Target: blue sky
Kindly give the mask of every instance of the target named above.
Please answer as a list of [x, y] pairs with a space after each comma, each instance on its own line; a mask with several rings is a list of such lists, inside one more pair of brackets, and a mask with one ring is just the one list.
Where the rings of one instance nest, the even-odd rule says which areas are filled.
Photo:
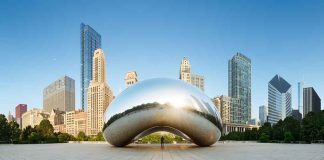
[[27, 103], [29, 108], [42, 108], [42, 90], [50, 83], [66, 74], [76, 80], [76, 107], [80, 108], [80, 23], [90, 24], [102, 37], [102, 47], [105, 53], [107, 64], [107, 79], [115, 95], [125, 88], [124, 81], [125, 73], [130, 70], [137, 70], [140, 80], [158, 77], [178, 78], [181, 59], [185, 56], [189, 58], [193, 72], [205, 76], [205, 89], [208, 96], [227, 95], [227, 73], [228, 69], [227, 62], [236, 52], [241, 52], [252, 59], [252, 117], [258, 117], [258, 106], [267, 104], [267, 84], [275, 74], [279, 74], [293, 86], [293, 108], [297, 108], [297, 82], [304, 81], [305, 86], [313, 86], [322, 99], [324, 95], [324, 1], [285, 1], [273, 0], [269, 1], [251, 0], [208, 1], [202, 0], [159, 0], [143, 1], [123, 0], [91, 1], [35, 0], [27, 1], [2, 0], [0, 7], [0, 112], [7, 114], [9, 110], [14, 112], [14, 107], [20, 103]]

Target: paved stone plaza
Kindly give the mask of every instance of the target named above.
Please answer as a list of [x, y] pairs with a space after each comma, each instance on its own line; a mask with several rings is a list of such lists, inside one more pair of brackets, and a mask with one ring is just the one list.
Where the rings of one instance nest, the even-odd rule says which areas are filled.
[[61, 159], [74, 160], [84, 159], [89, 160], [101, 160], [108, 159], [106, 160], [138, 159], [142, 160], [149, 159], [186, 159], [184, 160], [193, 159], [203, 159], [226, 160], [237, 159], [262, 160], [267, 159], [290, 160], [288, 159], [297, 160], [324, 160], [324, 144], [273, 144], [233, 142], [228, 143], [218, 143], [210, 147], [201, 148], [194, 145], [166, 145], [165, 149], [162, 151], [159, 145], [131, 145], [125, 148], [119, 148], [113, 147], [107, 144], [80, 144], [76, 143], [66, 144], [43, 144], [21, 145], [0, 145], [0, 160], [37, 160], [44, 159], [57, 160]]

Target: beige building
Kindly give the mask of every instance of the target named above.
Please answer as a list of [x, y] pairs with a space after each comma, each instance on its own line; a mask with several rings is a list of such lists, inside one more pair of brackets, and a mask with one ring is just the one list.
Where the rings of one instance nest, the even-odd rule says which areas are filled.
[[87, 113], [85, 112], [79, 112], [75, 114], [75, 135], [76, 137], [78, 133], [82, 131], [82, 132], [86, 133], [87, 131]]
[[137, 74], [136, 71], [130, 71], [126, 73], [125, 80], [126, 87], [128, 87], [138, 82]]
[[85, 133], [87, 128], [86, 129], [87, 122], [86, 124], [87, 118], [87, 114], [86, 112], [78, 111], [69, 111], [71, 112], [66, 112], [64, 119], [65, 119], [65, 129], [66, 133], [68, 133], [72, 135], [77, 136], [77, 134], [81, 131]]
[[213, 101], [217, 108], [218, 108], [221, 115], [222, 122], [225, 123], [237, 123], [235, 122], [234, 121], [234, 108], [240, 104], [240, 103], [239, 99], [235, 98], [233, 98], [226, 96], [223, 95], [218, 97], [213, 98]]
[[22, 129], [26, 128], [29, 124], [32, 127], [36, 126], [34, 125], [39, 125], [42, 120], [44, 119], [48, 119], [49, 117], [49, 113], [42, 110], [44, 109], [38, 109], [34, 108], [34, 109], [28, 111], [22, 114]]
[[179, 79], [184, 81], [188, 83], [191, 83], [191, 78], [190, 65], [189, 60], [185, 57], [184, 57], [181, 62], [180, 70], [180, 74]]
[[66, 125], [64, 124], [58, 124], [60, 125], [55, 125], [53, 126], [54, 130], [54, 132], [59, 133], [57, 132], [66, 133]]
[[7, 117], [7, 119], [8, 123], [15, 120], [14, 119], [14, 118], [10, 111], [9, 112], [9, 113]]
[[51, 112], [50, 112], [48, 120], [49, 120], [52, 125], [52, 126], [64, 124], [64, 118], [65, 112], [63, 111], [58, 110], [54, 109], [53, 108]]
[[245, 132], [247, 130], [252, 130], [254, 128], [259, 129], [260, 126], [258, 125], [241, 124], [236, 123], [223, 123], [222, 135], [226, 135], [231, 132]]
[[104, 54], [102, 49], [96, 49], [94, 53], [92, 71], [92, 79], [89, 86], [88, 91], [88, 101], [87, 124], [87, 130], [86, 134], [90, 136], [95, 136], [99, 132], [101, 132], [105, 121], [104, 114], [112, 100], [113, 100], [113, 94], [111, 90], [106, 81], [106, 64]]
[[74, 119], [76, 111], [69, 111], [68, 113], [67, 111], [64, 117], [64, 121], [66, 132], [67, 133], [75, 136], [75, 124]]
[[179, 79], [191, 84], [199, 88], [203, 91], [204, 91], [204, 77], [202, 75], [192, 74], [191, 72], [189, 60], [185, 57], [184, 57], [181, 62], [180, 71]]
[[57, 109], [61, 111], [73, 111], [75, 108], [75, 81], [71, 78], [67, 76], [63, 76], [48, 86], [43, 90], [43, 107], [46, 112], [51, 112], [52, 109]]
[[199, 88], [203, 91], [204, 91], [204, 77], [200, 75], [192, 74], [191, 75], [191, 84]]

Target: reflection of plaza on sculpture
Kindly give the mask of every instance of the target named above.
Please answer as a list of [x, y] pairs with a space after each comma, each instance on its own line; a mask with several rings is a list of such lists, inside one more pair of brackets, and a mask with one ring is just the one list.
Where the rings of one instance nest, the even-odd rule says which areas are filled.
[[130, 87], [120, 94], [110, 105], [106, 114], [106, 123], [103, 130], [105, 139], [111, 144], [117, 146], [124, 146], [134, 141], [151, 133], [159, 131], [166, 131], [180, 136], [201, 146], [208, 146], [213, 144], [221, 137], [221, 120], [219, 114], [219, 112], [208, 96], [207, 96], [197, 88], [179, 80], [165, 79], [162, 78], [143, 81]]

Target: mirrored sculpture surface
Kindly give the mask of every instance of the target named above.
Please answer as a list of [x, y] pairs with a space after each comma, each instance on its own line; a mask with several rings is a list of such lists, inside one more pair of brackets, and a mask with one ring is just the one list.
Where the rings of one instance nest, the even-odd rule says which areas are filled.
[[109, 106], [105, 116], [106, 122], [103, 129], [104, 137], [110, 144], [121, 147], [126, 145], [134, 141], [151, 133], [159, 131], [166, 131], [180, 136], [200, 146], [208, 146], [213, 144], [220, 138], [222, 126], [221, 122], [220, 113], [214, 105], [210, 98], [197, 88], [196, 87], [179, 80], [162, 78], [155, 78], [157, 79], [146, 80], [138, 83], [128, 88], [115, 98], [115, 99]]

